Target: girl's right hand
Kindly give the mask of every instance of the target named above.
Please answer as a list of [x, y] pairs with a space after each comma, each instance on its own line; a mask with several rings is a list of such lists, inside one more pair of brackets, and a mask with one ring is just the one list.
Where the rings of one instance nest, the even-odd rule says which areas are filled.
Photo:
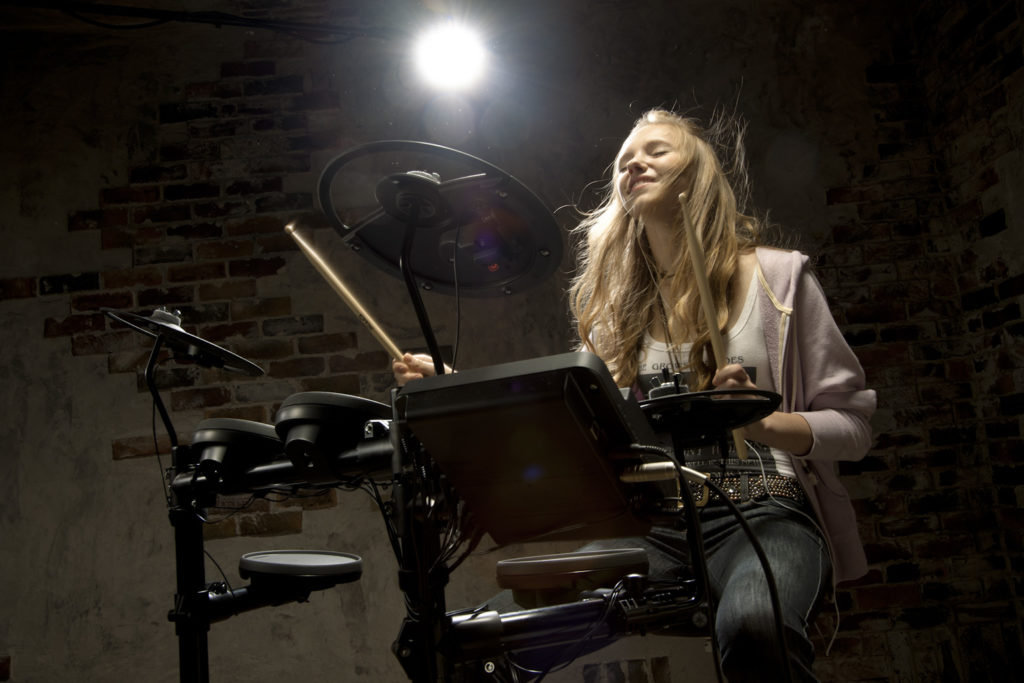
[[397, 360], [393, 361], [393, 371], [397, 385], [401, 387], [412, 380], [428, 376], [435, 376], [435, 372], [433, 362], [430, 356], [426, 354], [415, 354], [405, 353], [401, 361]]

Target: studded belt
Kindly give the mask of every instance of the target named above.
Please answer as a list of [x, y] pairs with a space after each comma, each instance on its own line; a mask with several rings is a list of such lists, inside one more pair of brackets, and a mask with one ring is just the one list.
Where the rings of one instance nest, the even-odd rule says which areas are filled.
[[[774, 474], [763, 475], [754, 473], [739, 473], [741, 474], [709, 475], [709, 480], [723, 490], [732, 501], [741, 502], [769, 497], [783, 497], [794, 501], [802, 506], [806, 501], [806, 495], [802, 487], [795, 478]], [[696, 507], [702, 507], [718, 499], [718, 495], [712, 492], [706, 484], [691, 482], [689, 483]]]

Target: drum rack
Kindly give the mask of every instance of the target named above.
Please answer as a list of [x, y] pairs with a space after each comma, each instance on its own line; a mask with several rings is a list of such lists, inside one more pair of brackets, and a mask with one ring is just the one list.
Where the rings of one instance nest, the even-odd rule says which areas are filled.
[[[684, 401], [660, 399], [642, 406], [616, 387], [603, 363], [590, 353], [563, 354], [422, 379], [392, 393], [390, 406], [358, 397], [311, 391], [286, 398], [273, 425], [223, 418], [200, 421], [189, 445], [180, 445], [155, 383], [154, 370], [163, 347], [205, 365], [252, 371], [244, 360], [184, 332], [170, 314], [158, 311], [151, 319], [108, 312], [114, 318], [156, 338], [145, 373], [146, 382], [171, 441], [169, 515], [175, 538], [176, 594], [169, 616], [178, 637], [181, 683], [209, 682], [208, 632], [212, 624], [250, 610], [307, 599], [310, 593], [360, 578], [361, 559], [342, 553], [313, 552], [285, 559], [270, 553], [244, 555], [239, 569], [252, 583], [236, 589], [205, 579], [204, 511], [215, 504], [217, 495], [349, 486], [368, 472], [386, 473], [393, 496], [381, 510], [396, 552], [399, 587], [406, 596], [408, 611], [392, 649], [411, 682], [424, 683], [493, 680], [494, 666], [509, 654], [669, 629], [686, 634], [706, 634], [710, 617], [700, 532], [690, 486], [678, 486], [676, 497], [666, 499], [659, 483], [624, 483], [622, 473], [651, 459], [663, 461], [651, 423], [668, 414], [677, 422], [691, 412], [697, 424], [720, 426], [704, 418], [710, 398], [692, 395]], [[629, 575], [612, 590], [592, 592], [578, 601], [501, 614], [489, 609], [447, 611], [444, 592], [459, 549], [468, 552], [485, 532], [500, 544], [559, 539], [588, 539], [643, 535], [653, 523], [674, 523], [684, 509], [694, 580], [668, 588], [647, 586], [643, 575]], [[747, 395], [723, 403], [747, 422], [775, 409], [778, 399]], [[694, 440], [717, 436], [713, 433], [692, 433]]]

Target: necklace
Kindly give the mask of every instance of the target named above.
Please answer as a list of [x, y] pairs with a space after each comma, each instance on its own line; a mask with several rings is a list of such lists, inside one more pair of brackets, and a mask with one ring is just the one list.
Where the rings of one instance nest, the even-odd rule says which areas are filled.
[[669, 363], [673, 374], [681, 371], [683, 365], [679, 356], [679, 349], [673, 341], [668, 313], [668, 308], [663, 296], [659, 291], [658, 296], [658, 305], [661, 316], [661, 321], [663, 328]]

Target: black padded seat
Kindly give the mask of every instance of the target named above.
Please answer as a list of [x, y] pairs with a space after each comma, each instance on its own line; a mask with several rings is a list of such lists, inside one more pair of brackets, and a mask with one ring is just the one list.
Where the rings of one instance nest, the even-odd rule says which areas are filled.
[[646, 553], [642, 548], [623, 548], [526, 557], [503, 560], [497, 563], [497, 581], [499, 586], [513, 591], [515, 601], [524, 607], [531, 608], [577, 601], [581, 592], [601, 588], [611, 588], [621, 579], [630, 574], [647, 574], [649, 565]]

